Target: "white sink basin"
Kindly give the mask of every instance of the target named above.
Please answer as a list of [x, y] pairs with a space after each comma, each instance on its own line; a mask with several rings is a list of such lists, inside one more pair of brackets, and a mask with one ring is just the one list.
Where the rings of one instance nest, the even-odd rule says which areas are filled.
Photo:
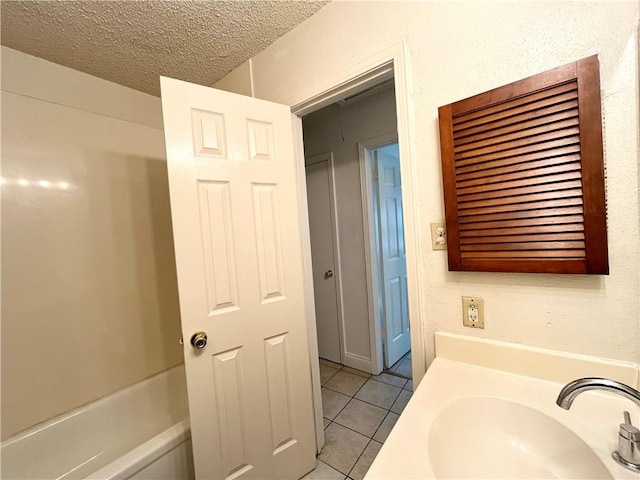
[[490, 479], [507, 478], [530, 479], [550, 478], [571, 479], [609, 479], [613, 478], [601, 460], [587, 444], [568, 428], [549, 416], [528, 406], [499, 398], [485, 397], [467, 397], [455, 401], [441, 410], [434, 419], [429, 436], [428, 451], [435, 478], [450, 479]]
[[622, 411], [630, 411], [635, 425], [640, 423], [640, 409], [629, 400], [619, 396], [596, 392], [587, 392], [580, 395], [568, 411], [557, 406], [555, 402], [563, 384], [538, 379], [441, 358], [436, 358], [382, 447], [364, 480], [415, 479], [558, 479], [593, 479], [640, 480], [640, 475], [625, 469], [611, 458], [611, 452], [617, 449], [618, 426], [622, 420]]

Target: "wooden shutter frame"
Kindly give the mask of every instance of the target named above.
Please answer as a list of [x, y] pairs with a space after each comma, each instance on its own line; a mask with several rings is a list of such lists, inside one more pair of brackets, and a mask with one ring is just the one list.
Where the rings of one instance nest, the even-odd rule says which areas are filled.
[[[541, 273], [609, 274], [608, 261], [605, 194], [599, 68], [598, 56], [592, 56], [516, 82], [439, 108], [439, 121], [447, 234], [449, 271], [475, 271]], [[585, 259], [521, 259], [515, 258], [463, 259], [461, 253], [454, 151], [453, 120], [457, 115], [469, 113], [573, 81], [577, 81], [579, 135], [584, 217]]]

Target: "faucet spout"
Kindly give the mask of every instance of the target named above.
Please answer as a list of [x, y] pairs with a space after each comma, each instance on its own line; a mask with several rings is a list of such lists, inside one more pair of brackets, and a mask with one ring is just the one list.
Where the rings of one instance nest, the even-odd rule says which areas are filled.
[[564, 409], [568, 410], [571, 406], [575, 398], [581, 393], [592, 390], [601, 390], [613, 392], [631, 400], [640, 406], [640, 392], [625, 384], [609, 379], [593, 377], [591, 378], [580, 378], [569, 383], [563, 387], [556, 401], [557, 405]]
[[[569, 383], [563, 387], [556, 401], [557, 405], [564, 409], [568, 410], [577, 396], [582, 393], [591, 390], [602, 390], [616, 393], [640, 405], [640, 392], [625, 384], [609, 379], [592, 377], [594, 378], [580, 378]], [[631, 424], [631, 418], [629, 412], [624, 411], [625, 422], [619, 425], [618, 442], [618, 450], [612, 452], [613, 459], [625, 468], [636, 473], [640, 473], [640, 430]]]

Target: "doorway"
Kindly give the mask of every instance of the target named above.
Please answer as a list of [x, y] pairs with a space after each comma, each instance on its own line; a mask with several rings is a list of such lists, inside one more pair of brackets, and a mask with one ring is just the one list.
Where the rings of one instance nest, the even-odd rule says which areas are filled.
[[[365, 231], [369, 238], [369, 259], [373, 278], [371, 280], [374, 296], [371, 307], [372, 319], [371, 327], [376, 334], [376, 347], [372, 353], [379, 365], [381, 356], [384, 371], [392, 374], [411, 378], [412, 374], [410, 353], [411, 345], [408, 309], [406, 254], [405, 248], [402, 197], [402, 180], [400, 168], [400, 157], [397, 138], [378, 137], [359, 144], [364, 215], [365, 214]], [[380, 325], [379, 336], [375, 325]]]
[[[262, 268], [260, 275], [261, 280], [265, 276], [263, 267], [268, 264], [270, 269], [265, 271], [270, 275], [264, 282], [251, 282], [252, 289], [258, 285], [262, 290], [251, 298], [261, 298], [267, 301], [260, 304], [281, 305], [272, 299], [277, 298], [280, 303], [288, 298], [285, 294], [285, 285], [280, 274], [282, 263], [278, 263], [284, 251], [296, 252], [300, 246], [304, 257], [292, 260], [298, 262], [298, 266], [290, 264], [297, 269], [298, 276], [285, 282], [289, 292], [293, 293], [289, 298], [295, 298], [294, 294], [298, 294], [296, 304], [306, 309], [306, 316], [299, 313], [287, 315], [281, 315], [281, 319], [294, 321], [298, 319], [296, 326], [300, 327], [300, 320], [305, 317], [314, 330], [309, 329], [307, 333], [313, 340], [309, 346], [309, 352], [313, 359], [311, 363], [314, 395], [312, 400], [316, 406], [316, 433], [319, 449], [323, 444], [322, 425], [322, 418], [317, 416], [323, 410], [316, 405], [320, 399], [319, 390], [320, 383], [317, 356], [313, 352], [318, 350], [315, 335], [315, 311], [310, 308], [314, 302], [309, 302], [309, 297], [314, 294], [311, 286], [312, 276], [310, 238], [305, 232], [309, 229], [307, 212], [300, 213], [295, 209], [299, 224], [294, 221], [291, 222], [291, 228], [286, 229], [291, 235], [278, 236], [279, 229], [274, 226], [280, 224], [280, 213], [286, 213], [286, 205], [305, 204], [307, 196], [302, 168], [296, 168], [297, 181], [291, 182], [292, 173], [289, 169], [289, 180], [282, 184], [294, 187], [288, 189], [285, 195], [280, 196], [272, 179], [268, 178], [265, 183], [252, 183], [253, 194], [252, 201], [244, 201], [248, 211], [253, 207], [255, 230], [267, 232], [257, 236], [261, 243], [257, 249], [257, 256], [250, 261], [257, 260], [257, 267]], [[412, 163], [409, 155], [405, 158], [405, 154], [411, 151], [411, 141], [406, 120], [408, 116], [407, 100], [409, 96], [406, 86], [405, 49], [403, 44], [372, 59], [346, 73], [347, 81], [340, 81], [334, 77], [326, 83], [331, 86], [329, 90], [319, 90], [315, 96], [307, 92], [301, 95], [305, 101], [296, 104], [295, 99], [289, 99], [288, 103], [295, 105], [290, 109], [298, 117], [293, 117], [294, 135], [286, 138], [288, 129], [284, 127], [272, 128], [273, 122], [261, 122], [247, 118], [248, 131], [234, 130], [250, 137], [249, 145], [253, 145], [253, 155], [265, 159], [277, 167], [287, 162], [277, 162], [272, 141], [276, 132], [283, 135], [282, 143], [287, 145], [287, 151], [292, 143], [297, 143], [298, 150], [297, 159], [303, 159], [302, 136], [302, 123], [301, 118], [305, 111], [313, 111], [329, 98], [335, 98], [337, 90], [342, 95], [356, 90], [361, 91], [365, 83], [376, 81], [399, 65], [400, 83], [403, 90], [402, 94], [397, 96], [399, 104], [403, 104], [403, 119], [397, 122], [400, 144], [402, 171], [410, 174], [404, 177], [411, 179]], [[193, 124], [194, 118], [201, 123], [194, 136], [182, 137], [178, 141], [190, 145], [195, 141], [195, 153], [214, 157], [226, 153], [226, 143], [221, 142], [219, 136], [225, 131], [218, 126], [222, 116], [217, 114], [209, 105], [223, 103], [230, 113], [235, 111], [225, 102], [248, 102], [257, 108], [271, 108], [278, 111], [278, 123], [285, 126], [291, 119], [289, 111], [281, 105], [235, 96], [221, 102], [210, 100], [205, 110], [199, 109], [181, 110], [181, 115], [168, 116], [184, 125]], [[228, 269], [220, 274], [229, 286], [220, 292], [211, 290], [212, 281], [200, 289], [203, 305], [209, 305], [210, 309], [217, 309], [226, 313], [238, 311], [235, 304], [236, 291], [234, 287], [236, 269]], [[208, 205], [217, 202], [215, 212], [223, 217], [230, 216], [228, 197], [231, 193], [226, 182], [204, 181], [197, 196], [191, 195], [189, 201], [196, 200]], [[278, 361], [287, 361], [287, 355], [280, 352], [287, 347], [302, 347], [305, 342], [285, 342], [285, 336], [290, 332], [286, 332], [267, 338], [269, 348], [280, 349], [271, 356]], [[189, 224], [203, 235], [213, 236], [210, 224], [227, 224], [208, 214], [201, 215], [200, 224], [194, 221]], [[412, 287], [411, 300], [411, 312], [419, 312], [417, 289], [420, 284], [417, 266], [421, 263], [415, 260], [413, 269], [409, 273]], [[276, 380], [281, 390], [293, 385], [304, 388], [304, 381], [287, 382], [281, 379], [290, 371], [304, 376], [305, 368], [287, 369], [280, 368], [277, 372]], [[413, 339], [416, 356], [413, 361], [419, 367], [413, 371], [419, 375], [424, 373], [424, 354], [420, 344], [422, 339]], [[408, 257], [417, 259], [417, 230], [415, 222], [410, 222], [409, 233], [414, 241], [409, 244]], [[214, 239], [220, 244], [219, 250], [228, 255], [233, 254], [234, 249], [230, 247], [229, 235], [216, 235]], [[228, 364], [240, 362], [239, 349], [222, 352], [223, 356], [217, 359]], [[230, 387], [230, 391], [238, 391], [237, 385], [246, 385], [246, 382], [235, 382], [242, 376], [242, 370], [235, 368], [235, 375], [226, 376], [225, 380], [236, 383]], [[229, 411], [237, 417], [241, 411], [237, 409], [238, 402], [230, 398], [224, 398], [225, 405], [234, 407]], [[353, 360], [368, 361], [370, 370], [372, 368], [371, 351], [368, 351], [368, 357], [355, 353], [351, 355]], [[273, 405], [280, 405], [277, 414], [285, 419], [288, 409], [280, 402], [272, 402]], [[234, 218], [240, 223], [252, 221], [249, 215], [235, 215]], [[416, 189], [414, 184], [409, 191], [407, 203], [411, 202]], [[189, 269], [189, 273], [197, 270], [205, 261], [191, 262], [197, 267]], [[197, 248], [186, 248], [187, 256], [194, 252], [203, 253]], [[299, 301], [301, 288], [306, 296], [306, 302]], [[201, 238], [196, 235], [184, 235], [182, 239]], [[245, 182], [251, 177], [247, 175], [238, 175]], [[263, 408], [255, 410], [262, 415], [268, 410]], [[208, 91], [205, 96], [218, 95], [215, 91]], [[186, 85], [186, 88], [205, 89], [202, 87]], [[292, 242], [287, 244], [281, 243], [283, 237]], [[185, 208], [186, 212], [190, 213], [199, 209]], [[242, 242], [249, 243], [251, 238], [241, 238]], [[240, 226], [237, 231], [251, 230]], [[216, 265], [224, 267], [224, 262], [216, 262]], [[304, 352], [308, 349], [300, 348], [297, 353]], [[203, 281], [202, 275], [198, 274], [198, 281]], [[185, 88], [185, 82], [181, 82], [180, 88]], [[174, 131], [185, 133], [179, 127]], [[206, 243], [212, 243], [210, 238], [206, 238]], [[190, 182], [191, 188], [198, 183]], [[342, 178], [342, 175], [334, 175], [335, 178]], [[208, 249], [204, 254], [211, 256]], [[298, 203], [291, 196], [297, 196]], [[282, 430], [284, 436], [289, 430]], [[241, 142], [234, 142], [239, 145], [247, 143]], [[251, 370], [255, 373], [261, 368]], [[309, 406], [304, 402], [300, 402], [304, 406]], [[285, 445], [294, 445], [290, 441]], [[359, 212], [362, 218], [362, 207]], [[208, 389], [209, 393], [216, 389]], [[188, 325], [186, 330], [192, 330]], [[337, 270], [341, 269], [340, 262]], [[297, 409], [298, 413], [304, 409]], [[247, 188], [241, 191], [248, 192]], [[259, 217], [254, 212], [259, 212]], [[204, 210], [200, 208], [200, 214]], [[255, 316], [246, 318], [258, 318]], [[422, 358], [417, 356], [423, 354]]]
[[318, 349], [320, 358], [376, 375], [384, 371], [411, 378], [411, 359], [401, 362], [411, 349], [409, 324], [399, 147], [398, 143], [395, 89], [391, 79], [303, 117], [305, 163]]
[[[417, 210], [417, 203], [419, 188], [416, 172], [416, 159], [414, 153], [413, 120], [411, 113], [410, 55], [405, 42], [400, 42], [353, 66], [340, 72], [328, 75], [307, 88], [300, 89], [287, 98], [273, 98], [272, 101], [281, 101], [290, 105], [293, 116], [294, 139], [296, 143], [298, 199], [300, 205], [307, 204], [302, 118], [327, 106], [393, 78], [397, 119], [397, 132], [403, 178], [404, 216], [404, 225], [407, 266], [408, 303], [412, 333], [412, 375], [417, 385], [426, 372], [426, 358], [421, 325], [422, 311], [420, 287], [423, 283], [421, 269], [422, 261], [419, 246], [419, 218]], [[301, 209], [300, 222], [302, 233], [301, 240], [303, 252], [306, 314], [312, 375], [313, 399], [316, 421], [316, 431], [318, 451], [324, 446], [324, 422], [322, 417], [321, 374], [318, 358], [310, 238], [305, 232], [309, 232], [308, 213]]]

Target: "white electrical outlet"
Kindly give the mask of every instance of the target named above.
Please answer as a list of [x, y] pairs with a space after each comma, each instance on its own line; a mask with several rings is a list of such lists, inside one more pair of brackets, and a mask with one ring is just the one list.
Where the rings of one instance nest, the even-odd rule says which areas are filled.
[[447, 250], [447, 242], [445, 224], [444, 222], [438, 222], [436, 223], [430, 223], [431, 228], [432, 248], [434, 250]]
[[469, 297], [463, 296], [462, 299], [463, 321], [463, 325], [468, 327], [484, 329], [484, 303], [482, 298], [476, 297]]

